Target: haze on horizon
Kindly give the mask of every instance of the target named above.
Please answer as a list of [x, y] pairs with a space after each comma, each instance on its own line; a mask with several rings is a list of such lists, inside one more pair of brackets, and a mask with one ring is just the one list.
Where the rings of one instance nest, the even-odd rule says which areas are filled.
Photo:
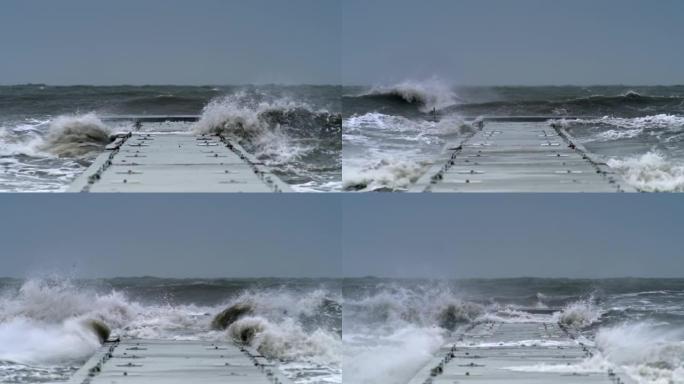
[[565, 0], [557, 1], [535, 0], [431, 0], [419, 2], [408, 0], [346, 0], [342, 2], [344, 32], [342, 38], [342, 79], [344, 85], [388, 85], [408, 80], [419, 81], [436, 77], [451, 85], [471, 86], [612, 85], [642, 86], [649, 85], [684, 85], [684, 50], [679, 49], [684, 31], [684, 2], [677, 0], [648, 1], [644, 0]]

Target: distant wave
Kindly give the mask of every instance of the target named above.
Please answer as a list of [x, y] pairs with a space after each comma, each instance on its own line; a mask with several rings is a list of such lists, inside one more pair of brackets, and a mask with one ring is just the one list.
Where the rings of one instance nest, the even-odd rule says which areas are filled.
[[199, 110], [207, 101], [206, 95], [202, 95], [198, 97], [184, 96], [180, 96], [172, 94], [157, 94], [159, 95], [139, 96], [128, 99], [121, 103], [120, 106], [126, 109], [139, 110], [149, 108], [163, 108], [177, 114], [179, 109], [179, 107], [181, 111], [188, 110], [184, 107], [191, 107], [195, 110]]
[[621, 107], [629, 106], [642, 108], [650, 106], [677, 107], [684, 107], [684, 98], [680, 97], [652, 96], [642, 95], [636, 92], [631, 91], [624, 94], [610, 96], [600, 95], [562, 100], [515, 100], [495, 101], [479, 103], [462, 103], [454, 107], [454, 109], [466, 111], [472, 109], [497, 111], [498, 110], [527, 110], [531, 113], [537, 113], [541, 112], [561, 115], [580, 112], [585, 113], [591, 113], [595, 110], [612, 110], [619, 111]]
[[386, 86], [375, 86], [368, 91], [355, 97], [385, 100], [392, 102], [401, 102], [418, 105], [421, 111], [425, 112], [429, 112], [433, 110], [440, 110], [457, 104], [461, 101], [455, 93], [450, 87], [440, 80], [434, 79], [420, 82], [414, 81], [405, 81], [394, 85]]

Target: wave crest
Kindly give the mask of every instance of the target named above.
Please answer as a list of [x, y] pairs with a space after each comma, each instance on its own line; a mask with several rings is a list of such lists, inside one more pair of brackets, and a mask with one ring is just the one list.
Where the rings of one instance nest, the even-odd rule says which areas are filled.
[[560, 312], [556, 313], [556, 321], [562, 325], [576, 329], [579, 329], [587, 327], [593, 324], [600, 319], [602, 313], [599, 307], [598, 307], [593, 303], [593, 299], [591, 297], [585, 300], [582, 300], [569, 304]]
[[284, 99], [255, 103], [243, 92], [216, 99], [205, 106], [199, 120], [191, 127], [196, 134], [219, 134], [233, 136], [260, 158], [272, 161], [273, 165], [291, 162], [307, 154], [316, 148], [299, 139], [316, 138], [326, 138], [339, 135], [341, 131], [341, 115], [322, 110], [315, 111], [307, 104]]
[[42, 147], [45, 150], [60, 157], [75, 157], [82, 156], [91, 152], [102, 150], [110, 141], [110, 132], [107, 126], [101, 121], [97, 115], [93, 113], [83, 115], [59, 116], [50, 123], [49, 132]]
[[429, 112], [433, 110], [440, 110], [458, 104], [460, 100], [454, 91], [442, 81], [433, 78], [433, 79], [422, 81], [412, 81], [408, 80], [400, 83], [388, 86], [375, 86], [369, 91], [359, 96], [362, 97], [374, 97], [399, 98], [408, 104], [417, 104], [422, 112]]
[[680, 192], [684, 191], [684, 165], [676, 164], [668, 160], [660, 153], [651, 151], [642, 155], [618, 159], [611, 159], [607, 162], [608, 166], [618, 171], [629, 184], [643, 191], [652, 192]]

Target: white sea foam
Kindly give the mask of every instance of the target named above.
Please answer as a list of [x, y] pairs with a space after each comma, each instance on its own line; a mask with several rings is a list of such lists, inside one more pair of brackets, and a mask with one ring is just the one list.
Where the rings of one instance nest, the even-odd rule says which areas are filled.
[[[101, 343], [86, 321], [93, 318], [108, 325], [116, 335], [133, 338], [180, 340], [227, 340], [231, 338], [231, 332], [211, 330], [210, 323], [213, 315], [236, 302], [249, 301], [255, 303], [255, 310], [251, 317], [242, 321], [257, 325], [258, 331], [250, 342], [267, 356], [287, 360], [288, 375], [299, 377], [304, 369], [295, 367], [303, 364], [320, 376], [322, 371], [333, 380], [340, 375], [341, 338], [338, 332], [316, 322], [320, 316], [321, 307], [339, 299], [325, 290], [316, 290], [304, 293], [286, 290], [247, 291], [223, 304], [214, 306], [174, 305], [162, 303], [144, 304], [131, 300], [120, 292], [108, 290], [104, 293], [79, 285], [68, 280], [31, 279], [24, 282], [18, 290], [7, 291], [0, 295], [0, 361], [39, 366], [54, 364], [78, 365], [90, 356]], [[316, 374], [305, 374], [304, 379], [310, 380]], [[307, 328], [307, 319], [312, 324]], [[35, 370], [36, 376], [42, 372]]]
[[669, 329], [657, 326], [653, 324], [641, 322], [626, 324], [599, 330], [596, 336], [596, 343], [602, 354], [608, 361], [621, 367], [640, 384], [659, 384], [684, 383], [684, 332], [680, 329]]
[[443, 286], [425, 287], [416, 290], [393, 286], [373, 294], [353, 299], [345, 299], [344, 342], [344, 382], [371, 384], [385, 384], [406, 383], [424, 365], [432, 359], [437, 351], [446, 341], [450, 332], [479, 319], [486, 312], [483, 306], [460, 299]]
[[285, 98], [257, 103], [251, 102], [244, 92], [237, 93], [214, 100], [205, 106], [199, 121], [192, 128], [195, 133], [218, 133], [235, 136], [242, 140], [248, 140], [255, 148], [255, 154], [259, 157], [270, 159], [275, 163], [286, 163], [305, 154], [313, 148], [303, 144], [287, 134], [282, 125], [288, 123], [287, 115], [304, 114], [313, 119], [317, 113], [326, 114], [326, 111], [315, 111], [308, 104], [294, 101]]
[[426, 171], [436, 156], [442, 152], [442, 148], [449, 139], [471, 132], [473, 128], [459, 117], [452, 115], [442, 117], [440, 121], [414, 120], [403, 117], [373, 112], [362, 115], [355, 115], [343, 120], [343, 142], [345, 146], [344, 162], [342, 176], [344, 190], [375, 190], [382, 189], [401, 190], [413, 183]]
[[624, 159], [610, 159], [607, 163], [610, 167], [618, 171], [629, 184], [641, 190], [651, 192], [679, 192], [684, 191], [684, 165], [666, 159], [661, 153], [652, 151], [642, 155], [623, 158]]
[[598, 306], [593, 303], [593, 297], [587, 298], [587, 299], [568, 304], [562, 311], [555, 314], [555, 320], [559, 323], [572, 328], [583, 328], [591, 325], [599, 320], [602, 314], [602, 310]]
[[344, 333], [344, 359], [343, 382], [363, 384], [398, 384], [407, 382], [421, 367], [429, 361], [445, 341], [442, 330], [436, 327], [423, 327], [412, 325], [407, 325], [388, 334], [375, 336], [367, 334], [360, 335]]
[[586, 141], [593, 141], [608, 142], [616, 140], [630, 139], [638, 137], [642, 135], [660, 135], [665, 132], [671, 133], [675, 133], [684, 131], [684, 117], [680, 116], [664, 114], [632, 118], [626, 118], [607, 116], [601, 118], [595, 119], [558, 120], [553, 122], [565, 128], [571, 128], [575, 125], [613, 127], [610, 129], [600, 130], [596, 133], [588, 138], [584, 139]]

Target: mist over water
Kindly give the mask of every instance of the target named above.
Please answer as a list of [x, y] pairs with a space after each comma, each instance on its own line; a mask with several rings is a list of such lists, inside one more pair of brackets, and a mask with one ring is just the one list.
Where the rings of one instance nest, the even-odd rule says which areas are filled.
[[[343, 183], [346, 190], [404, 190], [424, 172], [428, 166], [439, 161], [444, 147], [470, 131], [464, 121], [482, 116], [547, 116], [558, 119], [592, 152], [623, 176], [629, 184], [643, 191], [684, 191], [684, 86], [653, 86], [647, 87], [603, 86], [585, 87], [573, 86], [551, 87], [455, 87], [437, 79], [429, 79], [424, 81], [405, 81], [394, 85], [352, 86], [343, 88]], [[566, 117], [580, 117], [579, 121]]]
[[[88, 320], [98, 320], [110, 327], [113, 334], [130, 338], [180, 340], [233, 341], [247, 343], [269, 358], [279, 360], [282, 372], [298, 383], [333, 383], [341, 381], [341, 290], [339, 281], [303, 279], [191, 279], [126, 278], [98, 280], [32, 279], [26, 280], [0, 279], [0, 382], [27, 383], [67, 380], [100, 345], [97, 335], [88, 327]], [[238, 303], [251, 303], [251, 313], [240, 318], [227, 329], [213, 329], [211, 324], [216, 314]], [[248, 340], [236, 339], [234, 330], [239, 327], [252, 327], [253, 337]]]
[[201, 121], [194, 125], [187, 123], [143, 124], [142, 132], [196, 132], [227, 133], [237, 138], [246, 148], [269, 166], [286, 182], [301, 191], [336, 191], [341, 187], [341, 127], [340, 86], [231, 86], [219, 87], [141, 86], [90, 87], [84, 86], [58, 87], [40, 85], [0, 86], [0, 191], [63, 191], [73, 179], [85, 169], [107, 144], [109, 133], [134, 130], [131, 124], [103, 121], [102, 117], [116, 115], [201, 115]]
[[[344, 342], [344, 381], [365, 384], [382, 384], [407, 383], [442, 345], [456, 341], [453, 335], [473, 324], [480, 322], [558, 322], [576, 331], [600, 352], [595, 358], [584, 361], [578, 366], [510, 367], [516, 370], [554, 370], [561, 372], [595, 371], [603, 367], [620, 367], [639, 383], [684, 383], [684, 280], [617, 279], [603, 280], [524, 279], [458, 280], [452, 281], [406, 280], [365, 278], [344, 280], [343, 338]], [[550, 314], [532, 314], [524, 309], [549, 309]], [[549, 344], [546, 340], [525, 340], [518, 343]]]

